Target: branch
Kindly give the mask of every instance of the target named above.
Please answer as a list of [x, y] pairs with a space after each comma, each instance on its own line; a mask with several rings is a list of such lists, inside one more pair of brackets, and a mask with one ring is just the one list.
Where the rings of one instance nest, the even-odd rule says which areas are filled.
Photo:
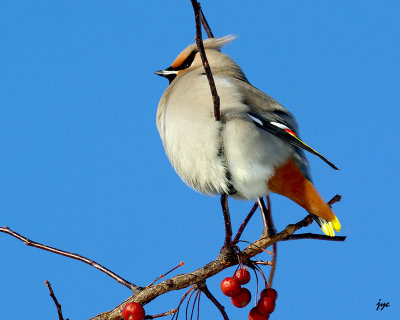
[[[7, 227], [1, 227], [0, 231], [10, 235], [22, 241], [27, 245], [75, 259], [88, 264], [105, 273], [120, 283], [133, 290], [135, 294], [112, 310], [98, 315], [91, 320], [120, 320], [123, 307], [128, 302], [135, 301], [143, 305], [148, 303], [163, 294], [171, 291], [178, 290], [197, 284], [217, 274], [223, 270], [239, 263], [238, 259], [234, 253], [226, 255], [219, 255], [216, 260], [210, 262], [206, 265], [188, 274], [179, 275], [155, 285], [144, 288], [135, 285], [120, 277], [108, 269], [93, 261], [80, 255], [58, 249], [35, 242], [13, 231]], [[294, 224], [290, 224], [282, 231], [274, 235], [268, 236], [263, 236], [246, 247], [241, 253], [242, 261], [253, 257], [262, 252], [268, 247], [280, 241], [284, 241], [294, 239], [315, 239], [339, 241], [343, 241], [346, 237], [327, 237], [323, 235], [316, 235], [308, 233], [297, 235], [292, 234], [300, 229], [309, 225], [313, 222], [311, 215], [307, 215], [304, 219]], [[341, 198], [336, 196], [328, 203], [332, 204]]]
[[258, 203], [256, 202], [253, 206], [249, 213], [239, 228], [237, 233], [235, 237], [232, 242], [233, 246], [234, 245], [238, 243], [243, 232], [248, 223], [252, 217], [254, 213], [258, 207]]
[[220, 99], [217, 93], [217, 90], [215, 84], [208, 61], [206, 56], [202, 38], [201, 24], [200, 17], [201, 16], [200, 9], [201, 11], [200, 5], [197, 1], [191, 0], [193, 8], [195, 15], [196, 30], [196, 34], [195, 39], [200, 56], [202, 60], [204, 69], [208, 79], [214, 105], [214, 116], [216, 121], [220, 121]]
[[297, 234], [291, 235], [281, 241], [293, 240], [306, 239], [322, 240], [333, 241], [344, 241], [346, 238], [346, 236], [335, 236], [333, 237], [325, 235], [319, 234], [307, 233], [303, 233], [301, 234]]
[[231, 250], [232, 240], [232, 231], [231, 222], [228, 204], [228, 195], [226, 194], [222, 194], [221, 197], [221, 204], [223, 213], [225, 229], [225, 238], [223, 248], [221, 249], [221, 253], [225, 254]]
[[[50, 283], [48, 280], [45, 280], [45, 283], [49, 291], [49, 293], [54, 302], [56, 306], [59, 318], [59, 320], [64, 320], [62, 313], [61, 306], [58, 301], [54, 293]], [[68, 320], [67, 318], [66, 320]]]
[[[142, 288], [132, 284], [113, 273], [108, 269], [89, 259], [79, 255], [61, 250], [32, 241], [6, 227], [1, 227], [0, 231], [8, 234], [22, 241], [27, 245], [69, 257], [86, 263], [105, 273], [122, 284], [135, 291], [133, 295], [114, 309], [110, 311], [100, 314], [91, 320], [120, 320], [123, 307], [128, 302], [135, 301], [143, 305], [148, 303], [163, 294], [171, 291], [178, 290], [200, 283], [213, 276], [225, 269], [239, 263], [238, 259], [234, 253], [227, 255], [219, 255], [216, 260], [210, 262], [201, 268], [189, 273], [179, 275], [150, 287]], [[312, 217], [309, 215], [295, 224], [290, 224], [282, 231], [272, 236], [264, 236], [247, 246], [242, 252], [242, 260], [249, 259], [262, 252], [268, 247], [279, 241], [289, 240], [293, 233], [299, 229], [310, 225], [313, 221]], [[305, 237], [314, 237], [319, 235], [307, 234], [303, 234], [307, 236], [299, 235], [296, 238]], [[326, 237], [321, 235], [320, 240]]]
[[74, 259], [86, 263], [103, 272], [121, 284], [125, 286], [133, 291], [140, 288], [135, 285], [124, 279], [105, 267], [94, 261], [75, 253], [73, 253], [62, 250], [35, 242], [21, 235], [5, 226], [4, 227], [0, 227], [0, 231], [10, 235], [22, 241], [25, 245], [30, 246], [54, 253]]
[[[272, 256], [272, 262], [271, 269], [268, 282], [269, 287], [273, 286], [272, 285], [274, 274], [275, 274], [277, 257], [277, 243], [274, 243], [273, 245]], [[272, 230], [276, 231], [273, 221], [272, 216], [272, 212], [271, 203], [269, 195], [266, 197], [267, 201], [267, 208], [269, 216], [271, 226]]]
[[330, 200], [329, 200], [327, 204], [328, 204], [331, 208], [333, 204], [337, 202], [341, 201], [342, 197], [343, 196], [336, 194], [338, 195], [336, 195]]
[[208, 23], [201, 8], [201, 6], [199, 2], [198, 4], [200, 11], [200, 15], [201, 21], [207, 34], [209, 38], [214, 38], [214, 36]]
[[[178, 290], [197, 284], [217, 274], [223, 270], [239, 263], [234, 253], [226, 256], [221, 255], [217, 259], [210, 262], [201, 268], [186, 274], [179, 275], [148, 288], [141, 288], [132, 296], [111, 311], [105, 312], [94, 317], [90, 320], [120, 320], [122, 310], [125, 304], [129, 302], [134, 301], [144, 305], [161, 295], [171, 291]], [[299, 229], [310, 225], [313, 221], [312, 217], [309, 215], [302, 220], [295, 224], [290, 224], [282, 231], [272, 236], [263, 237], [252, 243], [242, 251], [243, 260], [249, 259], [262, 252], [266, 248], [279, 241], [286, 239]]]
[[169, 315], [173, 315], [179, 310], [177, 309], [173, 309], [171, 310], [160, 314], [152, 315], [147, 315], [146, 314], [145, 319], [153, 319]]

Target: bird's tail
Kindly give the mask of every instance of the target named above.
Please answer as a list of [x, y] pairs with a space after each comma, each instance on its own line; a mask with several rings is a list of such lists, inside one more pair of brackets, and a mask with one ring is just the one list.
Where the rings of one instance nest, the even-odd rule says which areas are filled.
[[312, 214], [311, 215], [321, 228], [323, 232], [327, 235], [332, 237], [335, 236], [335, 230], [339, 232], [340, 231], [340, 224], [337, 218], [335, 217], [336, 220], [339, 224], [339, 228], [337, 228], [335, 229], [334, 225], [335, 223], [331, 221], [326, 220], [316, 215]]
[[273, 177], [269, 180], [268, 185], [270, 191], [280, 194], [292, 200], [301, 206], [313, 215], [314, 220], [318, 223], [325, 234], [329, 236], [335, 236], [335, 231], [339, 232], [341, 228], [340, 223], [328, 204], [324, 201], [312, 183], [304, 176], [293, 158], [281, 167], [277, 169]]

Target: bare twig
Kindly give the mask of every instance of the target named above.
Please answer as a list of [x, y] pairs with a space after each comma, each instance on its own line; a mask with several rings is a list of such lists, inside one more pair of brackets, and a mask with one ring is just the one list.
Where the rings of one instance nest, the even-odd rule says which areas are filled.
[[125, 286], [133, 291], [140, 288], [135, 285], [124, 279], [105, 267], [94, 261], [82, 256], [78, 254], [69, 252], [52, 247], [45, 245], [39, 243], [31, 240], [21, 235], [5, 226], [0, 228], [0, 232], [3, 232], [12, 236], [22, 241], [26, 245], [30, 246], [51, 252], [64, 256], [86, 263], [103, 272], [121, 284]]
[[[292, 240], [307, 239], [321, 240], [334, 241], [344, 241], [346, 238], [346, 236], [333, 236], [333, 237], [325, 235], [319, 234], [307, 233], [304, 233], [300, 234], [294, 234], [289, 236], [285, 239], [282, 239], [282, 241]], [[330, 207], [337, 202], [341, 201], [342, 197], [341, 195], [335, 195], [332, 199], [327, 202], [327, 203]]]
[[207, 286], [205, 281], [203, 281], [197, 284], [197, 285], [199, 289], [200, 290], [206, 295], [208, 299], [212, 301], [217, 308], [218, 308], [222, 315], [225, 320], [229, 320], [229, 318], [225, 310], [225, 309], [219, 302], [212, 294], [209, 290]]
[[333, 241], [344, 241], [346, 238], [346, 236], [333, 236], [333, 237], [325, 235], [319, 234], [307, 233], [304, 233], [300, 234], [295, 234], [291, 235], [284, 239], [281, 240], [284, 241], [290, 240], [309, 239], [320, 240]]
[[271, 261], [253, 261], [253, 263], [257, 265], [261, 265], [272, 266], [273, 264], [273, 262]]
[[258, 207], [258, 203], [256, 202], [253, 206], [249, 213], [241, 225], [235, 237], [232, 242], [233, 246], [234, 245], [238, 243], [243, 232], [248, 223], [252, 217], [254, 213]]
[[195, 0], [191, 0], [194, 11], [195, 16], [196, 28], [196, 34], [195, 39], [203, 64], [204, 69], [208, 79], [214, 105], [214, 116], [216, 121], [220, 121], [220, 99], [217, 93], [217, 90], [215, 84], [208, 61], [206, 56], [202, 38], [201, 24], [200, 17], [201, 16], [200, 11], [200, 7], [199, 3]]
[[231, 222], [228, 204], [228, 195], [226, 194], [222, 194], [221, 197], [221, 204], [223, 213], [225, 228], [225, 238], [224, 245], [222, 249], [222, 254], [226, 254], [231, 251], [232, 237], [232, 231]]
[[[64, 320], [62, 312], [61, 306], [58, 301], [54, 293], [50, 283], [48, 280], [45, 280], [45, 283], [49, 291], [49, 294], [53, 300], [56, 306], [59, 318], [59, 320]], [[66, 320], [68, 320], [67, 318]]]
[[342, 197], [343, 196], [336, 194], [338, 195], [335, 195], [330, 201], [329, 200], [327, 204], [331, 207], [334, 203], [341, 201]]
[[178, 310], [179, 309], [173, 309], [171, 310], [160, 314], [152, 315], [147, 315], [146, 314], [145, 319], [153, 319], [166, 316], [170, 315], [174, 315]]
[[[273, 286], [272, 285], [273, 279], [275, 272], [276, 268], [277, 252], [277, 243], [274, 243], [273, 245], [272, 256], [272, 263], [268, 283], [269, 287]], [[274, 232], [276, 232], [272, 217], [272, 212], [271, 203], [269, 195], [265, 198], [267, 199], [267, 203], [268, 219], [269, 217], [271, 227]]]
[[181, 260], [180, 264], [173, 268], [167, 272], [157, 277], [156, 279], [146, 286], [146, 287], [150, 287], [151, 286], [160, 279], [165, 277], [167, 275], [181, 266], [185, 265], [184, 264], [183, 260], [182, 262]]
[[201, 8], [201, 6], [199, 2], [198, 4], [200, 11], [200, 15], [201, 21], [206, 32], [209, 38], [214, 38], [214, 36], [208, 23]]

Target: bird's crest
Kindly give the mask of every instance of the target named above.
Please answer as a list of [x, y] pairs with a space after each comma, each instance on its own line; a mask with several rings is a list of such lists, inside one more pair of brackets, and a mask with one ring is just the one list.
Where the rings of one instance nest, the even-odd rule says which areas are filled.
[[[234, 35], [226, 35], [228, 36], [213, 38], [209, 38], [203, 41], [204, 48], [207, 49], [221, 50], [222, 46], [223, 47], [238, 37]], [[192, 54], [194, 54], [198, 52], [197, 44], [195, 43], [190, 45], [181, 52], [174, 61], [171, 66], [171, 67], [175, 68], [181, 66], [186, 59]]]

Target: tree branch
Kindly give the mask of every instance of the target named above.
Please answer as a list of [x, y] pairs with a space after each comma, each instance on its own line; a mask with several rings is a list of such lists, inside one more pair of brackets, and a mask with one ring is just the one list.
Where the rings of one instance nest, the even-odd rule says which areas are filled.
[[[62, 312], [61, 306], [58, 301], [54, 293], [50, 283], [48, 280], [45, 280], [45, 283], [49, 291], [49, 294], [53, 300], [56, 306], [59, 318], [59, 320], [64, 320]], [[68, 320], [70, 319], [65, 319]]]
[[206, 32], [209, 38], [214, 38], [214, 36], [208, 23], [201, 8], [201, 6], [199, 2], [198, 4], [200, 11], [200, 15], [201, 21]]
[[[269, 277], [268, 282], [269, 287], [271, 287], [276, 269], [277, 253], [277, 243], [275, 243], [273, 244], [272, 255], [272, 263]], [[272, 209], [271, 204], [270, 197], [268, 194], [266, 198], [267, 200], [267, 211], [268, 209], [269, 218], [272, 230], [276, 231], [273, 221], [272, 216]]]
[[325, 235], [319, 234], [307, 233], [304, 233], [300, 234], [295, 234], [291, 235], [284, 239], [281, 240], [284, 241], [290, 240], [309, 239], [320, 240], [333, 241], [344, 241], [346, 238], [346, 236], [335, 236], [333, 237]]
[[54, 253], [74, 259], [86, 263], [103, 272], [121, 284], [125, 286], [133, 291], [140, 288], [119, 276], [107, 268], [94, 261], [75, 253], [73, 253], [62, 250], [33, 241], [25, 237], [10, 229], [6, 226], [3, 227], [0, 227], [0, 232], [8, 234], [22, 241], [25, 245], [30, 246]]
[[228, 195], [226, 194], [222, 194], [221, 197], [221, 205], [223, 213], [225, 229], [225, 237], [224, 244], [221, 250], [222, 255], [223, 254], [228, 254], [231, 249], [232, 241], [232, 231], [231, 222], [228, 204]]
[[178, 310], [179, 309], [173, 309], [171, 310], [160, 314], [152, 315], [147, 315], [146, 314], [145, 319], [153, 319], [166, 316], [170, 315], [174, 315]]
[[[132, 301], [135, 301], [143, 305], [148, 303], [164, 293], [176, 290], [179, 290], [201, 282], [217, 274], [223, 270], [239, 263], [234, 253], [228, 256], [219, 256], [217, 259], [210, 262], [201, 268], [189, 273], [176, 276], [151, 287], [139, 290], [133, 295], [114, 309], [94, 317], [90, 320], [120, 320], [122, 309], [125, 304]], [[295, 224], [290, 224], [282, 231], [272, 236], [262, 237], [245, 248], [242, 252], [243, 260], [249, 259], [262, 252], [266, 248], [279, 241], [286, 239], [299, 229], [310, 225], [313, 221], [312, 217], [309, 215]]]
[[217, 90], [215, 84], [208, 61], [206, 56], [202, 38], [201, 24], [200, 17], [201, 16], [200, 9], [201, 11], [200, 5], [197, 1], [191, 0], [195, 16], [196, 30], [196, 34], [195, 39], [200, 56], [202, 60], [204, 69], [208, 79], [214, 105], [214, 116], [216, 121], [220, 121], [220, 99], [217, 93]]
[[[69, 257], [86, 263], [102, 271], [130, 289], [135, 288], [134, 295], [129, 298], [114, 309], [96, 316], [91, 320], [120, 320], [123, 307], [128, 302], [135, 301], [143, 305], [148, 303], [163, 294], [171, 291], [178, 290], [200, 283], [213, 276], [225, 269], [239, 263], [238, 259], [234, 253], [227, 255], [219, 255], [216, 260], [210, 262], [201, 268], [189, 273], [179, 275], [150, 287], [142, 288], [132, 284], [129, 286], [130, 283], [104, 267], [93, 261], [82, 256], [64, 251], [32, 241], [4, 226], [0, 231], [9, 234], [22, 241], [27, 245]], [[331, 238], [326, 238], [322, 235], [304, 234], [305, 235], [292, 236], [294, 232], [301, 228], [308, 226], [313, 222], [313, 218], [309, 215], [295, 224], [290, 224], [282, 231], [272, 236], [264, 236], [250, 244], [243, 250], [241, 255], [243, 260], [249, 259], [262, 252], [268, 247], [279, 241], [290, 240], [291, 237], [299, 239], [302, 238], [317, 238], [327, 240], [331, 240]], [[341, 236], [333, 238], [339, 238], [343, 241]]]
[[248, 223], [252, 217], [254, 213], [258, 207], [258, 203], [256, 202], [253, 206], [249, 213], [239, 228], [237, 233], [235, 237], [232, 242], [233, 246], [234, 245], [238, 243], [243, 232]]

